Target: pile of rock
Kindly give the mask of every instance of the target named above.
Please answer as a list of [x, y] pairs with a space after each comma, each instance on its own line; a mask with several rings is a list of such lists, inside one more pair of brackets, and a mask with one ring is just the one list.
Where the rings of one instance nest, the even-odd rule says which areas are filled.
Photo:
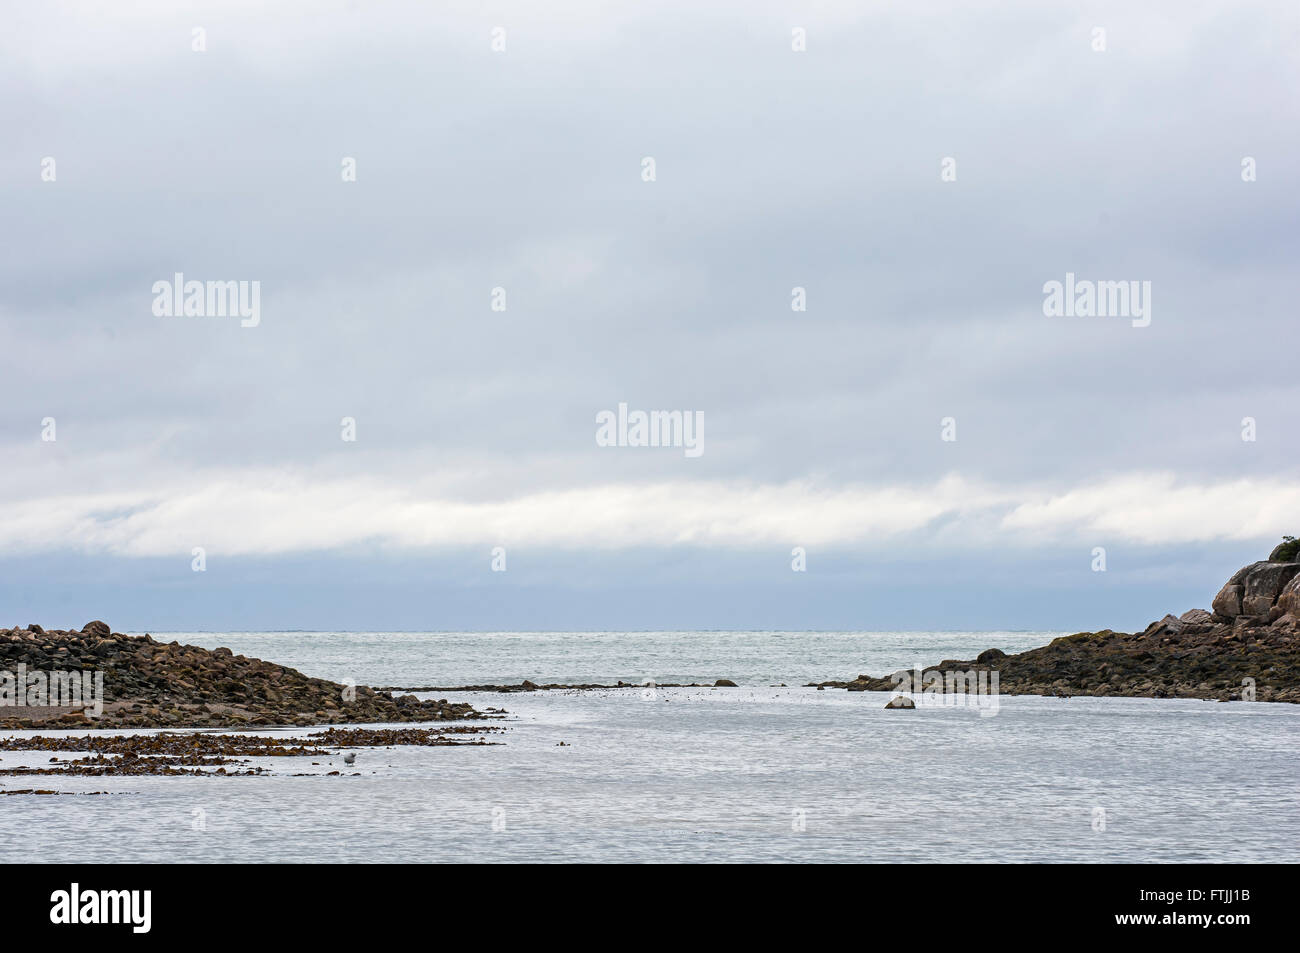
[[[77, 725], [112, 727], [208, 727], [421, 722], [483, 717], [468, 704], [418, 700], [414, 695], [394, 696], [361, 686], [353, 687], [305, 675], [291, 668], [239, 655], [226, 648], [214, 649], [112, 633], [108, 625], [96, 620], [79, 631], [45, 630], [38, 625], [0, 630], [0, 728], [23, 728]], [[15, 707], [15, 686], [20, 664], [27, 673], [90, 672], [103, 674], [103, 714], [92, 722], [81, 708]]]
[[[1170, 614], [1150, 624], [1142, 633], [1128, 634], [1107, 630], [1059, 638], [1046, 646], [1011, 656], [993, 648], [968, 661], [946, 660], [924, 670], [941, 672], [998, 671], [1000, 693], [1017, 694], [1164, 697], [1300, 702], [1300, 561], [1295, 561], [1294, 545], [1283, 544], [1267, 559], [1235, 572], [1213, 601], [1213, 611], [1194, 608], [1177, 617]], [[889, 678], [861, 675], [849, 682], [824, 682], [820, 685], [859, 691], [891, 691], [897, 684]]]

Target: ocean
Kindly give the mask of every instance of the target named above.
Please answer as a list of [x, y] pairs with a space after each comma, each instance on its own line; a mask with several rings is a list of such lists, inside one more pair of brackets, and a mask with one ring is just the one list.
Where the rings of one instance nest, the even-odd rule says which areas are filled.
[[[261, 777], [0, 777], [0, 787], [112, 793], [77, 797], [0, 797], [0, 861], [126, 862], [149, 861], [464, 861], [1295, 862], [1300, 861], [1300, 706], [1162, 699], [1001, 697], [995, 712], [959, 706], [886, 711], [887, 694], [805, 688], [802, 683], [971, 657], [989, 646], [1012, 652], [1043, 644], [1061, 632], [821, 632], [377, 633], [259, 633], [153, 633], [154, 637], [254, 655], [335, 680], [405, 686], [534, 681], [657, 683], [634, 689], [441, 695], [508, 711], [492, 746], [363, 749], [347, 768], [339, 759], [251, 758], [270, 773]], [[739, 688], [661, 689], [664, 682], [712, 682], [720, 677], [738, 682]], [[49, 752], [2, 752], [3, 767], [48, 760]]]

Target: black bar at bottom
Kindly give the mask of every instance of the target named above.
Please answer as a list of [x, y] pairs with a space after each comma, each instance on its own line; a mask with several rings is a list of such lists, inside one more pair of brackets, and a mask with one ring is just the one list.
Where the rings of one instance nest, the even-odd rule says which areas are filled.
[[830, 874], [840, 881], [835, 888], [806, 874], [767, 869], [755, 880], [751, 870], [735, 869], [697, 883], [694, 869], [591, 875], [585, 871], [547, 870], [545, 878], [510, 867], [470, 873], [412, 865], [302, 866], [32, 866], [8, 867], [8, 939], [61, 934], [80, 940], [114, 936], [127, 943], [193, 938], [225, 929], [259, 941], [282, 939], [379, 940], [407, 935], [445, 936], [448, 926], [477, 923], [490, 931], [596, 929], [694, 933], [711, 921], [725, 936], [766, 930], [779, 921], [812, 938], [864, 931], [876, 939], [916, 940], [931, 935], [946, 942], [1043, 928], [1042, 939], [1132, 935], [1178, 942], [1199, 936], [1216, 943], [1258, 938], [1286, 931], [1293, 868], [1283, 866], [1159, 865], [1107, 866], [981, 865], [893, 866]]

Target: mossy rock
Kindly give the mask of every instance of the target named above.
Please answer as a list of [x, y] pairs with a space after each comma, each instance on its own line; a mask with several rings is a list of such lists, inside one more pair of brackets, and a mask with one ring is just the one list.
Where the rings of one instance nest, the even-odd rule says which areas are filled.
[[1269, 555], [1269, 562], [1291, 562], [1300, 561], [1300, 539], [1290, 536], [1284, 536], [1282, 541]]

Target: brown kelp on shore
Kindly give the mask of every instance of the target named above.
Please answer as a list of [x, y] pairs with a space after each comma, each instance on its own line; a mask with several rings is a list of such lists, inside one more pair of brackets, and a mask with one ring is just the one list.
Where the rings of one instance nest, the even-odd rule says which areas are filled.
[[[0, 752], [51, 752], [55, 755], [42, 765], [0, 766], [0, 776], [63, 775], [97, 776], [168, 775], [262, 775], [267, 769], [247, 764], [252, 757], [318, 758], [336, 757], [346, 749], [387, 748], [402, 746], [479, 746], [493, 744], [486, 736], [502, 730], [498, 727], [465, 725], [434, 728], [331, 729], [306, 736], [251, 735], [211, 732], [138, 734], [130, 735], [91, 733], [74, 736], [24, 735], [0, 738]], [[85, 757], [62, 758], [62, 754], [81, 754]]]

